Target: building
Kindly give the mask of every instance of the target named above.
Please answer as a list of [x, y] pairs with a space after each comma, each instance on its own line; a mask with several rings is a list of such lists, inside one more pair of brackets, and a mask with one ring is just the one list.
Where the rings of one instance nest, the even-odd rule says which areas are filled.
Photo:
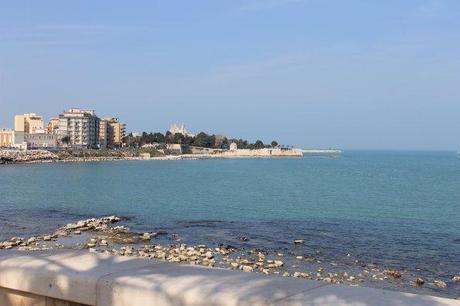
[[180, 126], [176, 124], [174, 124], [170, 127], [169, 132], [173, 135], [179, 133], [185, 136], [194, 137], [195, 135], [187, 131], [184, 124], [181, 124]]
[[107, 120], [103, 119], [100, 120], [99, 129], [99, 147], [102, 149], [107, 148], [108, 134], [108, 124]]
[[14, 131], [18, 132], [31, 133], [36, 133], [38, 129], [38, 131], [40, 131], [44, 130], [44, 122], [42, 117], [34, 113], [26, 113], [22, 115], [16, 115], [14, 118]]
[[120, 147], [121, 147], [123, 142], [123, 138], [125, 137], [125, 132], [126, 128], [125, 124], [121, 123], [118, 118], [108, 117], [101, 120], [106, 122], [107, 131], [106, 133], [107, 147], [111, 148]]
[[56, 148], [58, 145], [59, 135], [55, 134], [41, 133], [34, 133], [14, 132], [14, 147], [31, 149], [50, 148]]
[[76, 148], [99, 148], [99, 136], [100, 120], [96, 115], [94, 110], [87, 110], [75, 108], [72, 108], [59, 115], [59, 126], [56, 133], [60, 136], [63, 143]]
[[230, 144], [230, 151], [237, 151], [238, 149], [237, 143], [233, 142]]
[[14, 141], [14, 131], [11, 129], [0, 129], [0, 147], [13, 147]]
[[50, 134], [57, 134], [57, 133], [59, 126], [59, 117], [51, 117], [49, 121], [47, 127], [47, 132]]

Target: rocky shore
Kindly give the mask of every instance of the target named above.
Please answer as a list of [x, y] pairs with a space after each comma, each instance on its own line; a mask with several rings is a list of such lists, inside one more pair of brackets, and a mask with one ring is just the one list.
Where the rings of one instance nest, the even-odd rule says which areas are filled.
[[[124, 151], [108, 150], [101, 154], [96, 151], [82, 151], [78, 152], [66, 151], [61, 151], [53, 152], [45, 150], [31, 150], [27, 151], [15, 150], [0, 150], [0, 164], [25, 164], [42, 163], [65, 162], [92, 162], [105, 161], [128, 160], [146, 160], [138, 154], [132, 151]], [[156, 156], [146, 159], [155, 160], [186, 160], [209, 159], [223, 159], [246, 158], [271, 158], [294, 157], [298, 157], [301, 155], [265, 155], [261, 154], [257, 155], [217, 154], [182, 154], [180, 155], [168, 155]]]
[[22, 164], [41, 163], [64, 162], [91, 162], [102, 161], [125, 160], [140, 160], [141, 158], [130, 152], [114, 151], [107, 154], [95, 154], [91, 152], [85, 153], [82, 151], [77, 153], [69, 151], [61, 151], [53, 152], [45, 150], [30, 150], [26, 151], [16, 150], [0, 150], [0, 164]]
[[[428, 280], [407, 272], [388, 267], [381, 267], [371, 264], [366, 264], [355, 260], [354, 264], [360, 271], [353, 269], [341, 271], [334, 268], [338, 264], [322, 262], [319, 258], [303, 256], [290, 252], [274, 252], [270, 250], [252, 249], [244, 249], [222, 244], [213, 246], [203, 245], [188, 245], [181, 243], [177, 234], [164, 232], [135, 232], [123, 225], [116, 225], [122, 220], [115, 216], [99, 218], [94, 218], [67, 224], [49, 234], [25, 238], [19, 237], [14, 237], [6, 241], [0, 242], [0, 249], [37, 250], [60, 248], [85, 249], [91, 252], [101, 252], [124, 256], [131, 256], [177, 263], [183, 263], [240, 270], [244, 272], [252, 272], [268, 274], [276, 274], [286, 277], [292, 277], [317, 280], [328, 283], [372, 286], [414, 292], [423, 288], [438, 295], [451, 296], [444, 292], [448, 286], [456, 286], [460, 291], [460, 275], [451, 275], [449, 280], [434, 279]], [[290, 243], [300, 246], [306, 242], [302, 239], [296, 239]], [[167, 237], [170, 243], [158, 243], [159, 237]]]

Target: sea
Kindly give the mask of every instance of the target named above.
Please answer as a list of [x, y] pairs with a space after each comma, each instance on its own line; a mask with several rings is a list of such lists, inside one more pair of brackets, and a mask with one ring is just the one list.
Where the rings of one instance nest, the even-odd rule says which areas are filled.
[[[404, 276], [402, 280], [379, 281], [370, 277], [364, 285], [377, 287], [460, 298], [460, 285], [451, 280], [452, 276], [460, 274], [460, 159], [455, 152], [344, 151], [340, 156], [305, 156], [301, 158], [117, 161], [78, 163], [54, 163], [11, 165], [0, 166], [0, 239], [49, 233], [61, 225], [81, 219], [110, 215], [123, 216], [123, 224], [137, 231], [160, 231], [168, 233], [161, 241], [166, 244], [171, 235], [185, 244], [229, 245], [244, 250], [264, 250], [314, 258], [315, 264], [327, 264], [327, 269], [352, 273], [372, 273], [372, 268], [401, 270]], [[416, 277], [422, 277], [428, 284], [422, 288], [414, 288], [410, 282]], [[447, 288], [439, 288], [431, 284], [436, 279], [447, 283]], [[306, 242], [298, 246], [292, 242], [300, 238]], [[302, 265], [294, 265], [294, 269], [303, 269]]]

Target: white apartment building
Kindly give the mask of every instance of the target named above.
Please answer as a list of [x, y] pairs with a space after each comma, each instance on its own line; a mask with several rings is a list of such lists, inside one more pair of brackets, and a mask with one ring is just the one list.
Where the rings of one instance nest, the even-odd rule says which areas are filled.
[[[59, 115], [59, 120], [58, 133], [61, 137], [63, 144], [66, 144], [66, 139], [68, 145], [72, 147], [83, 148], [98, 148], [99, 144], [99, 122], [100, 120], [96, 115], [94, 110], [89, 110], [74, 108], [72, 108]], [[68, 139], [65, 137], [68, 136]]]

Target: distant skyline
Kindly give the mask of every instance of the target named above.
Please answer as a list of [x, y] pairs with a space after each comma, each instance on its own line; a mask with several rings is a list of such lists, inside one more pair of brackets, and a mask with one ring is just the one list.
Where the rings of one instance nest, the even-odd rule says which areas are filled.
[[460, 150], [460, 0], [347, 0], [327, 0], [129, 1], [86, 0], [72, 1], [14, 1], [0, 0], [0, 128], [13, 126], [13, 115], [33, 111], [48, 119], [71, 107], [96, 109], [98, 116], [115, 116], [127, 124], [128, 131], [166, 131], [172, 123], [184, 123], [191, 132], [206, 132], [268, 142], [275, 139], [283, 144], [305, 147], [356, 149]]

